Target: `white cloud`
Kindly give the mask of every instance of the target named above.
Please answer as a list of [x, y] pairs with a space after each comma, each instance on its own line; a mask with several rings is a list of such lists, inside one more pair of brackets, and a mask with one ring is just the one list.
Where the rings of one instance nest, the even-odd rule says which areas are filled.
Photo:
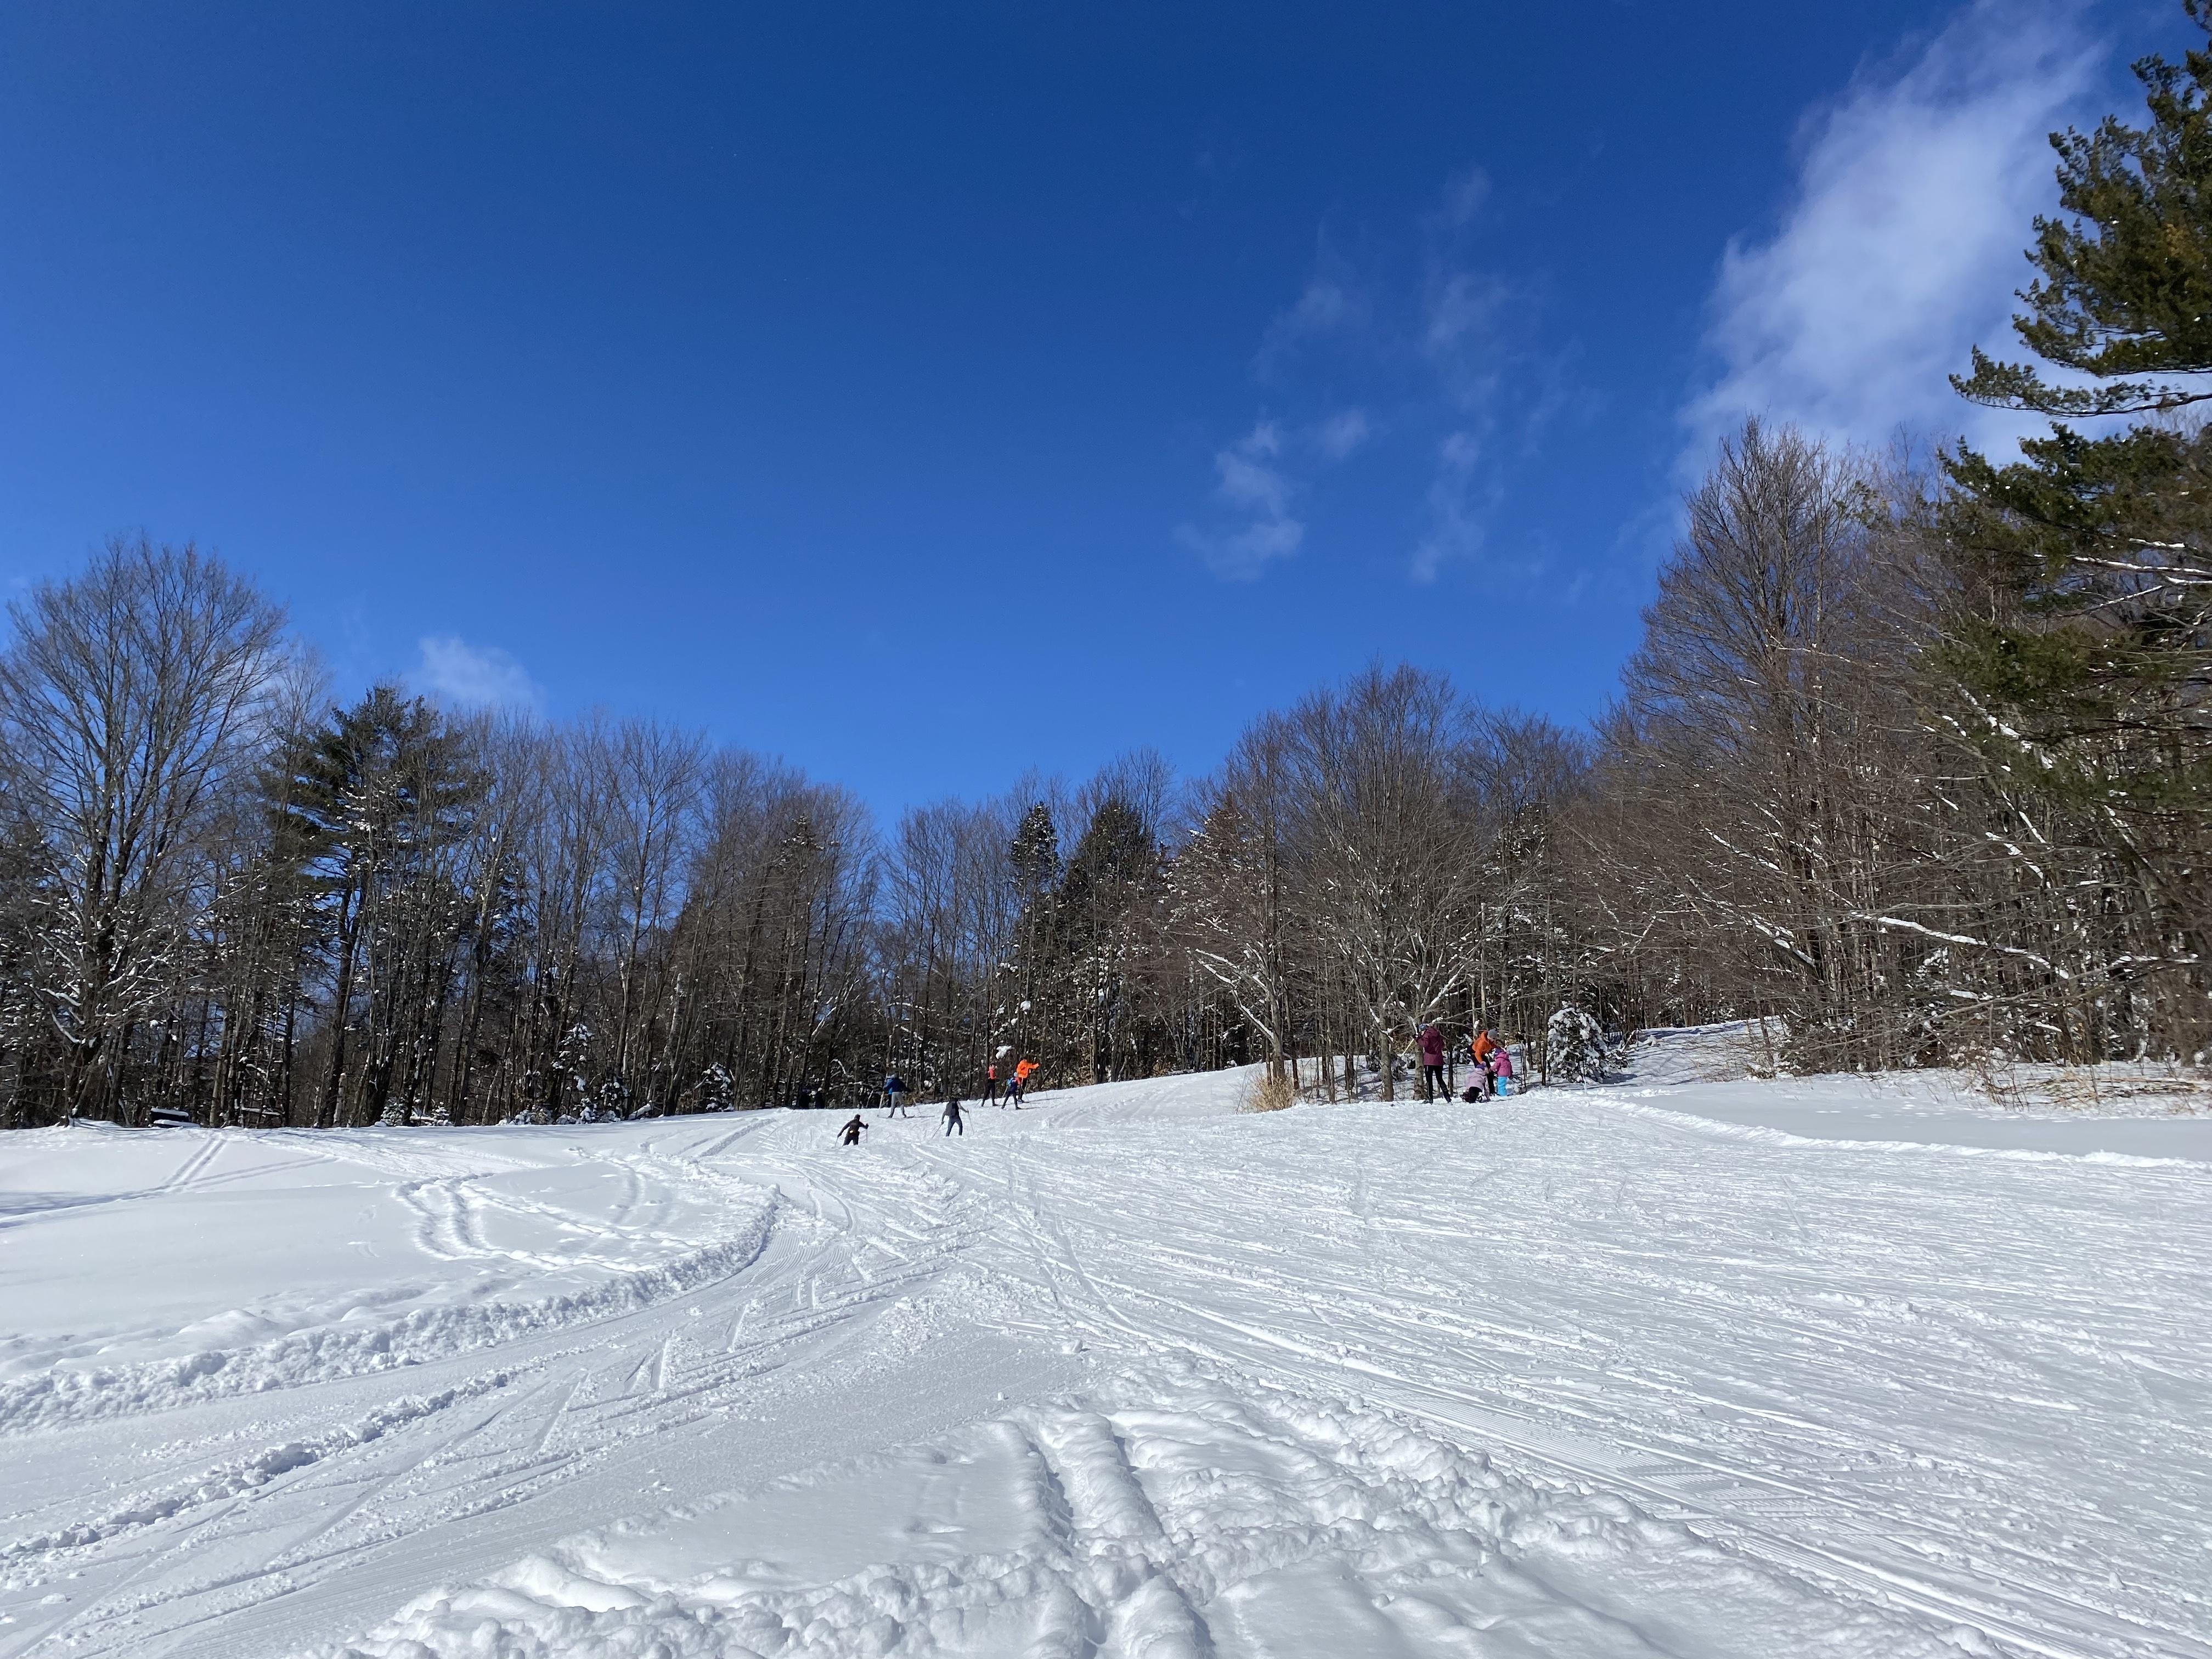
[[[1432, 583], [1447, 563], [1474, 557], [1486, 544], [1487, 520], [1503, 496], [1497, 465], [1487, 456], [1484, 436], [1493, 429], [1502, 387], [1509, 373], [1524, 375], [1528, 368], [1527, 299], [1498, 272], [1464, 263], [1456, 234], [1478, 214], [1487, 197], [1491, 181], [1480, 167], [1470, 167], [1447, 183], [1437, 210], [1425, 221], [1430, 246], [1419, 316], [1419, 351], [1453, 427], [1436, 445], [1434, 469], [1425, 495], [1426, 528], [1413, 550], [1407, 570], [1415, 583]], [[1522, 422], [1526, 433], [1536, 424], [1533, 415]]]
[[472, 646], [456, 635], [425, 636], [419, 641], [420, 662], [414, 678], [422, 690], [438, 702], [454, 708], [472, 709], [495, 707], [534, 710], [543, 707], [544, 692], [513, 655], [500, 647]]
[[1498, 389], [1504, 355], [1502, 321], [1512, 295], [1504, 281], [1486, 272], [1461, 269], [1432, 271], [1424, 303], [1421, 349], [1443, 394], [1463, 410], [1487, 404]]
[[1317, 256], [1316, 267], [1293, 304], [1278, 312], [1267, 325], [1254, 359], [1254, 370], [1262, 380], [1276, 379], [1291, 370], [1306, 349], [1332, 337], [1358, 337], [1369, 322], [1370, 302], [1364, 286], [1353, 272], [1324, 245]]
[[1356, 407], [1340, 410], [1321, 422], [1311, 434], [1313, 443], [1325, 459], [1332, 462], [1343, 460], [1364, 445], [1373, 434], [1370, 422], [1364, 410]]
[[1465, 270], [1438, 273], [1431, 286], [1425, 307], [1424, 348], [1432, 359], [1445, 359], [1472, 343], [1479, 343], [1488, 334], [1507, 295], [1503, 283], [1484, 273]]
[[1359, 309], [1358, 299], [1349, 283], [1338, 278], [1317, 275], [1310, 280], [1297, 302], [1277, 315], [1271, 325], [1271, 332], [1289, 337], [1322, 333], [1346, 325], [1357, 319]]
[[1899, 70], [1860, 76], [1840, 100], [1807, 123], [1796, 192], [1771, 238], [1735, 240], [1723, 258], [1706, 343], [1720, 362], [1718, 380], [1684, 411], [1697, 442], [1687, 465], [1701, 466], [1713, 436], [1749, 414], [1768, 415], [1831, 436], [1881, 443], [1904, 423], [1993, 440], [2023, 429], [2017, 418], [1980, 412], [1955, 398], [1946, 375], [1966, 368], [1971, 344], [2008, 349], [2014, 291], [2029, 274], [2022, 257], [2034, 214], [2055, 200], [2048, 131], [2094, 115], [2080, 104], [2099, 79], [2102, 53], [2083, 36], [2073, 5], [2041, 8], [1977, 0]]
[[1239, 442], [1217, 453], [1215, 459], [1218, 476], [1218, 495], [1233, 507], [1249, 509], [1264, 516], [1280, 518], [1285, 514], [1290, 490], [1288, 481], [1273, 462], [1282, 448], [1279, 430], [1273, 422], [1262, 420]]
[[1470, 165], [1454, 176], [1446, 185], [1437, 222], [1446, 229], [1459, 229], [1472, 222], [1489, 197], [1492, 184], [1487, 172], [1478, 165]]
[[1295, 553], [1304, 540], [1304, 524], [1291, 519], [1257, 520], [1242, 529], [1228, 533], [1208, 533], [1187, 525], [1177, 526], [1177, 540], [1201, 556], [1218, 576], [1234, 580], [1255, 580], [1270, 563]]
[[[1246, 435], [1214, 456], [1216, 526], [1182, 524], [1175, 536], [1223, 577], [1249, 580], [1301, 549], [1306, 527], [1295, 507], [1326, 471], [1388, 436], [1436, 445], [1424, 534], [1410, 552], [1413, 578], [1431, 581], [1446, 564], [1480, 550], [1486, 521], [1502, 497], [1501, 460], [1486, 441], [1498, 428], [1502, 390], [1543, 365], [1532, 356], [1533, 304], [1527, 292], [1474, 258], [1467, 233], [1486, 209], [1492, 181], [1480, 166], [1468, 166], [1443, 181], [1431, 205], [1407, 229], [1411, 265], [1379, 255], [1359, 264], [1334, 252], [1323, 234], [1313, 267], [1294, 300], [1269, 319], [1253, 368], [1277, 399], [1306, 405], [1299, 417], [1259, 421]], [[1564, 400], [1549, 385], [1519, 410], [1524, 441]], [[1338, 386], [1360, 395], [1360, 404], [1340, 404]], [[1325, 380], [1334, 392], [1326, 403], [1317, 399]]]
[[1212, 498], [1229, 516], [1243, 521], [1231, 528], [1207, 530], [1187, 523], [1176, 527], [1176, 539], [1204, 559], [1215, 574], [1230, 580], [1255, 580], [1273, 562], [1293, 555], [1303, 544], [1305, 526], [1291, 510], [1302, 484], [1292, 466], [1293, 454], [1304, 458], [1306, 469], [1342, 462], [1367, 442], [1373, 429], [1364, 409], [1341, 409], [1315, 424], [1289, 430], [1271, 419], [1261, 418], [1245, 435], [1213, 456], [1217, 480]]
[[1426, 496], [1431, 527], [1414, 551], [1409, 572], [1415, 582], [1433, 582], [1444, 563], [1478, 553], [1484, 543], [1486, 511], [1496, 505], [1497, 489], [1494, 480], [1486, 490], [1481, 487], [1480, 468], [1483, 447], [1475, 434], [1461, 429], [1449, 434], [1437, 447], [1437, 469]]
[[1255, 580], [1270, 563], [1295, 553], [1304, 539], [1304, 525], [1289, 512], [1294, 485], [1279, 462], [1284, 446], [1280, 430], [1273, 422], [1262, 419], [1241, 440], [1215, 454], [1215, 500], [1246, 521], [1234, 529], [1210, 532], [1187, 524], [1177, 527], [1176, 538], [1204, 560], [1217, 574], [1230, 580]]

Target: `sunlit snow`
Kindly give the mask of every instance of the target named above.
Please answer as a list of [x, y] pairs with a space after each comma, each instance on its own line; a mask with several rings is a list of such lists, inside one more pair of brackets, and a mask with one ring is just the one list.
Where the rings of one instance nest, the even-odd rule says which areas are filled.
[[1033, 1111], [979, 1108], [951, 1140], [928, 1109], [837, 1147], [842, 1113], [738, 1113], [630, 1124], [335, 1133], [45, 1130], [9, 1136], [0, 1183], [0, 1654], [494, 1656], [2212, 1656], [2212, 1120], [2159, 1106], [2000, 1111], [1952, 1079], [1742, 1080], [1742, 1037], [1686, 1032], [1645, 1044], [1626, 1081], [1480, 1105], [1368, 1102], [1240, 1115], [1249, 1073], [1216, 1073], [1032, 1096]]

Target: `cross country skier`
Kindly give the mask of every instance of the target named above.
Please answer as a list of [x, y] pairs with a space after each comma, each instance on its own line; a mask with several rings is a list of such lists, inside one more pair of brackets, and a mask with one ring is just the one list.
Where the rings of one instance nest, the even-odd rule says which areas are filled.
[[862, 1133], [867, 1126], [857, 1112], [851, 1120], [844, 1125], [841, 1133], [842, 1145], [854, 1146], [860, 1145]]
[[907, 1110], [907, 1105], [903, 1097], [908, 1091], [908, 1086], [902, 1078], [895, 1073], [886, 1076], [884, 1086], [884, 1092], [888, 1110], [887, 1117], [894, 1117]]
[[961, 1101], [956, 1097], [949, 1099], [942, 1114], [945, 1126], [944, 1133], [948, 1138], [957, 1132], [964, 1138], [964, 1122]]
[[1003, 1105], [1000, 1077], [998, 1066], [994, 1063], [987, 1066], [986, 1087], [981, 1103], [990, 1103], [996, 1100]]
[[1019, 1109], [1030, 1077], [1038, 1068], [1037, 1063], [1031, 1060], [1024, 1059], [1016, 1065], [1013, 1079], [1008, 1090], [1008, 1097], [1016, 1109]]

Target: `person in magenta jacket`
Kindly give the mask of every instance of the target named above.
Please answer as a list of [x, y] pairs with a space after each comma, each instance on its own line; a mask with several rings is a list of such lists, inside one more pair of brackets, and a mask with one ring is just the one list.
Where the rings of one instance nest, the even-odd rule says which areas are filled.
[[1448, 1094], [1444, 1068], [1446, 1039], [1441, 1028], [1432, 1021], [1423, 1025], [1419, 1032], [1418, 1043], [1422, 1069], [1422, 1097], [1425, 1102], [1444, 1097]]

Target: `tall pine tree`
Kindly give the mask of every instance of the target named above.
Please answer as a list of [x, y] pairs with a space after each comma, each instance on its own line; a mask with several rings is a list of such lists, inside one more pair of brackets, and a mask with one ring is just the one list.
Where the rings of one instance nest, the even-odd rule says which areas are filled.
[[[2201, 1006], [2212, 920], [2212, 727], [2205, 711], [2212, 675], [2212, 438], [2193, 410], [2212, 389], [2212, 39], [2176, 64], [2154, 56], [2136, 64], [2149, 118], [2139, 128], [2110, 117], [2092, 133], [2055, 134], [2063, 218], [2039, 218], [2029, 258], [2038, 273], [2014, 322], [2021, 343], [2067, 381], [1975, 351], [1973, 373], [1954, 382], [1972, 400], [2056, 417], [2049, 436], [2023, 442], [2021, 460], [2002, 465], [1965, 447], [1945, 459], [1950, 489], [1942, 517], [1963, 592], [1942, 656], [1966, 705], [1954, 717], [1987, 756], [2008, 790], [2026, 790], [2084, 824], [2124, 866], [2119, 890], [2102, 902], [2128, 905], [2139, 888], [2155, 921], [2122, 963], [2125, 972], [2178, 971]], [[2065, 420], [2134, 416], [2136, 425], [2087, 434]], [[2190, 20], [2212, 35], [2212, 0], [2186, 0]], [[2168, 1028], [2185, 1048], [2204, 1032]]]
[[997, 1009], [999, 1028], [1011, 1038], [1010, 1061], [1033, 1054], [1050, 1021], [1045, 1005], [1059, 975], [1057, 889], [1061, 870], [1057, 829], [1048, 806], [1037, 801], [1025, 813], [1009, 848], [1009, 861], [1014, 872], [1018, 906], [1013, 962], [1007, 965], [1012, 998]]

